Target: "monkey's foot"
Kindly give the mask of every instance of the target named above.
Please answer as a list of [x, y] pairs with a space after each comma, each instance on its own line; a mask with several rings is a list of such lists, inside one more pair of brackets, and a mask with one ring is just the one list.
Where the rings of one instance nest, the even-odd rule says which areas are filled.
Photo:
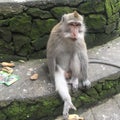
[[73, 92], [79, 91], [78, 90], [79, 84], [78, 79], [73, 79], [72, 82], [72, 88]]
[[69, 115], [69, 109], [73, 109], [76, 110], [76, 107], [71, 103], [67, 101], [65, 101], [64, 104], [63, 112], [63, 116], [64, 120], [67, 120]]
[[88, 88], [92, 87], [91, 86], [91, 82], [88, 80], [84, 80], [83, 83], [83, 87]]

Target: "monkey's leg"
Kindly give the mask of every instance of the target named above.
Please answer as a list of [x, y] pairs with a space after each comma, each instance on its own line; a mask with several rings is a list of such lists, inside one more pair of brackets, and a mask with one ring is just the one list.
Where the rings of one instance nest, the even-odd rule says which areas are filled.
[[60, 95], [64, 102], [63, 112], [63, 116], [66, 120], [68, 117], [69, 113], [69, 109], [73, 109], [76, 110], [76, 109], [72, 102], [71, 97], [69, 93], [69, 91], [67, 83], [64, 75], [65, 71], [61, 68], [58, 66], [57, 67], [57, 71], [55, 73], [55, 83], [56, 89]]
[[74, 92], [78, 91], [79, 85], [79, 83], [78, 78], [72, 77], [70, 81], [69, 82], [71, 85], [72, 83], [72, 88], [73, 92]]
[[92, 87], [91, 86], [91, 83], [88, 79], [88, 73], [87, 75], [88, 71], [88, 62], [87, 55], [86, 54], [81, 52], [78, 56], [79, 56], [80, 62], [81, 62], [80, 65], [81, 69], [80, 67], [80, 72], [79, 77], [81, 81], [82, 79], [82, 83], [83, 87], [88, 88]]

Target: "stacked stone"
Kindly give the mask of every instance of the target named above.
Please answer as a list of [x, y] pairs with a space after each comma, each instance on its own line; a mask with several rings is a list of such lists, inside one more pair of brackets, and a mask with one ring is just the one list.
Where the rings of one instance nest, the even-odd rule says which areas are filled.
[[59, 0], [61, 1], [55, 0], [54, 1], [48, 0], [43, 0], [45, 1], [40, 0], [40, 1], [33, 2], [19, 3], [1, 3], [0, 8], [0, 55], [1, 61], [6, 60], [13, 60], [35, 58], [43, 58], [45, 57], [45, 53], [46, 45], [50, 32], [53, 26], [59, 21], [61, 17], [64, 13], [68, 13], [73, 11], [76, 10], [81, 14], [85, 16], [85, 20], [87, 28], [86, 41], [88, 45], [89, 48], [98, 45], [102, 44], [120, 35], [120, 1], [118, 0], [94, 0], [96, 1], [88, 0]]

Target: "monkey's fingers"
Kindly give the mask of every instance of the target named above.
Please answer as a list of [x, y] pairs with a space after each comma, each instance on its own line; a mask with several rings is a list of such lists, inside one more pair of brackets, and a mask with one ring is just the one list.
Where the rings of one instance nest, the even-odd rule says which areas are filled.
[[70, 108], [76, 111], [77, 110], [75, 106], [72, 104], [71, 104]]

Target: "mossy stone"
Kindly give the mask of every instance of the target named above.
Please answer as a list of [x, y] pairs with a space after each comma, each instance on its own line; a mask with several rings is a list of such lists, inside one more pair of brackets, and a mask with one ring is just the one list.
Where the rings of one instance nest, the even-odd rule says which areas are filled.
[[97, 14], [93, 14], [89, 15], [86, 19], [86, 23], [89, 29], [91, 30], [100, 31], [104, 31], [104, 28], [106, 24], [106, 19], [104, 15], [99, 14], [95, 15]]
[[6, 120], [7, 116], [1, 112], [0, 113], [0, 120]]
[[12, 55], [8, 53], [4, 54], [0, 54], [0, 62], [7, 61], [7, 62], [14, 61], [23, 60], [27, 60], [27, 58], [25, 57], [23, 57], [15, 55], [12, 54]]
[[78, 11], [83, 14], [97, 13], [104, 12], [105, 11], [104, 2], [92, 1], [94, 2], [88, 1], [82, 4], [80, 4], [79, 8], [78, 6]]
[[31, 30], [31, 17], [24, 13], [25, 14], [20, 15], [16, 15], [16, 16], [10, 19], [10, 27], [11, 31], [16, 33], [16, 32], [24, 34], [29, 35]]
[[112, 11], [111, 2], [110, 1], [112, 0], [105, 0], [105, 6], [108, 19], [111, 15], [112, 17]]
[[63, 15], [74, 11], [75, 9], [76, 8], [64, 7], [53, 7], [55, 8], [51, 9], [52, 14], [58, 19], [60, 20], [62, 16]]
[[9, 24], [9, 19], [2, 19], [4, 20], [0, 20], [0, 27], [3, 26], [8, 26]]
[[108, 25], [106, 25], [105, 29], [105, 33], [109, 34], [115, 30], [116, 28], [116, 23], [112, 23]]
[[32, 42], [32, 46], [33, 46], [35, 50], [39, 50], [46, 47], [46, 46], [48, 39], [48, 37], [50, 36], [46, 35], [42, 37], [40, 37], [38, 38], [33, 41]]
[[50, 32], [51, 30], [54, 25], [57, 24], [57, 20], [53, 19], [49, 19], [45, 20], [35, 19], [33, 22], [31, 33], [31, 36], [32, 40], [36, 40], [45, 34], [51, 33]]
[[119, 20], [119, 12], [117, 12], [117, 13], [113, 15], [109, 18], [107, 22], [108, 22], [108, 24], [115, 22]]
[[23, 47], [27, 44], [30, 44], [30, 38], [27, 37], [22, 35], [16, 34], [14, 35], [13, 36], [13, 41], [15, 49], [16, 53], [17, 52]]
[[30, 16], [37, 18], [35, 17], [43, 19], [52, 18], [52, 16], [49, 11], [41, 10], [38, 8], [29, 8], [27, 12], [27, 14], [32, 15]]
[[93, 34], [87, 33], [85, 37], [86, 45], [87, 43], [87, 48], [89, 48], [94, 47], [95, 35], [96, 34]]
[[11, 43], [12, 36], [11, 32], [9, 28], [10, 27], [0, 27], [0, 37], [5, 41], [9, 43], [10, 41]]
[[7, 43], [2, 39], [0, 39], [0, 53], [3, 54], [12, 54], [13, 56], [14, 52], [14, 47], [12, 41], [11, 43]]
[[42, 59], [40, 58], [46, 58], [46, 50], [39, 50], [41, 51], [37, 51], [34, 53], [30, 54], [30, 59], [40, 59], [38, 58]]
[[92, 87], [92, 88], [86, 91], [87, 95], [88, 95], [92, 97], [97, 99], [99, 96], [95, 88]]

